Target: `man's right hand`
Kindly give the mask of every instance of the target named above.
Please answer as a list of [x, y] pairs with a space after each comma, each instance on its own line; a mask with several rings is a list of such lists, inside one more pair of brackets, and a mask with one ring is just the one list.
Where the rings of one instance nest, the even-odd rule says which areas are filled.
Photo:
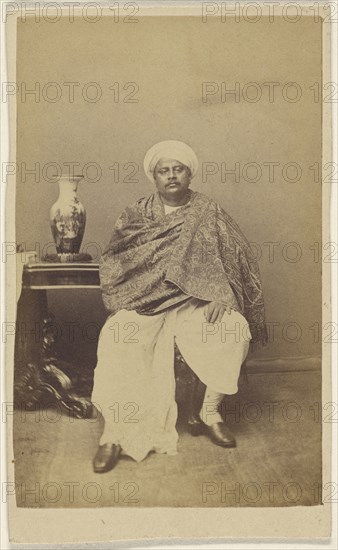
[[205, 318], [208, 323], [214, 323], [221, 322], [223, 316], [225, 312], [226, 311], [230, 316], [231, 312], [231, 308], [229, 306], [225, 306], [224, 304], [216, 302], [210, 302], [205, 306], [204, 311]]

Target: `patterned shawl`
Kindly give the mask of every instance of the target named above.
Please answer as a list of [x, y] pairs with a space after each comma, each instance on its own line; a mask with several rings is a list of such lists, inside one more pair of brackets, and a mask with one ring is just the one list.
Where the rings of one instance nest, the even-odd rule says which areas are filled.
[[243, 314], [249, 324], [253, 342], [267, 343], [267, 335], [264, 317], [264, 305], [258, 265], [252, 254], [249, 243], [235, 222], [217, 203], [200, 193], [189, 190], [190, 200], [187, 204], [166, 215], [163, 204], [157, 192], [147, 198], [142, 198], [124, 211], [117, 221], [109, 244], [100, 261], [100, 278], [104, 304], [112, 314], [122, 309], [135, 310], [141, 314], [155, 314], [192, 297], [208, 302], [215, 301], [227, 305]]

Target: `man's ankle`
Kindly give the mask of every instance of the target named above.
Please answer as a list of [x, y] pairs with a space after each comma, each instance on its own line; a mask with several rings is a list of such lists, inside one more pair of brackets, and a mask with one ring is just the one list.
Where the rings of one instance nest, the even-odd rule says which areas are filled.
[[206, 425], [211, 426], [211, 425], [216, 423], [223, 422], [223, 420], [221, 416], [217, 410], [211, 413], [209, 409], [208, 411], [208, 407], [202, 406], [202, 408], [200, 412], [200, 416], [202, 420]]

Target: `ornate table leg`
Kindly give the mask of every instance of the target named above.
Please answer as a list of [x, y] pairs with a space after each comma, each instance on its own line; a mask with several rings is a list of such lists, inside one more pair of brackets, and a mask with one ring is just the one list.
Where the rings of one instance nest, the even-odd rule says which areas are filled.
[[18, 304], [17, 326], [15, 343], [14, 394], [14, 400], [17, 407], [23, 407], [27, 410], [33, 410], [39, 406], [45, 406], [57, 403], [64, 409], [71, 412], [74, 417], [81, 418], [90, 416], [92, 408], [91, 401], [76, 395], [72, 390], [74, 382], [65, 374], [64, 369], [71, 373], [72, 365], [58, 359], [54, 348], [55, 340], [52, 328], [52, 318], [48, 316], [46, 290], [35, 291], [23, 288]]

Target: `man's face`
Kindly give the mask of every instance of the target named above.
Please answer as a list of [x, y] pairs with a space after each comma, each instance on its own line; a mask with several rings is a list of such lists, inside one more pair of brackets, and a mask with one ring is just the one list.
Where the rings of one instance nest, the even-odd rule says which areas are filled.
[[154, 177], [156, 186], [159, 193], [163, 199], [169, 201], [170, 204], [179, 203], [183, 200], [187, 193], [188, 188], [190, 184], [191, 176], [190, 169], [179, 161], [172, 159], [161, 158], [157, 164], [154, 171]]

